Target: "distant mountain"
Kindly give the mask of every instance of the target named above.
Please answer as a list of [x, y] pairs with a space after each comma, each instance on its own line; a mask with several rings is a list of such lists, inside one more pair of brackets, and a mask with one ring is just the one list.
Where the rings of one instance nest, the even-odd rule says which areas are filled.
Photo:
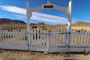
[[30, 25], [37, 25], [34, 23], [30, 23]]
[[48, 25], [46, 24], [41, 22], [39, 23], [30, 23], [30, 25]]
[[0, 18], [0, 24], [27, 24], [23, 21], [17, 20], [14, 20], [6, 18]]
[[37, 25], [45, 25], [45, 23], [39, 22], [41, 23], [37, 23]]
[[[80, 22], [73, 23], [72, 26], [73, 27], [90, 27], [90, 23], [84, 22], [78, 21]], [[50, 25], [42, 23], [36, 23], [38, 24], [31, 23], [31, 25], [38, 25], [39, 26], [40, 25], [47, 26], [45, 25], [49, 26], [53, 26], [54, 28], [54, 26], [58, 27], [62, 26], [63, 27], [67, 27], [68, 25], [69, 24], [65, 24], [61, 25], [62, 24], [54, 25]]]
[[[17, 20], [14, 20], [6, 18], [0, 18], [0, 24], [27, 24], [23, 21]], [[72, 26], [73, 27], [90, 27], [90, 23], [84, 22], [78, 21], [80, 22], [73, 23]], [[49, 25], [41, 22], [36, 24], [35, 23], [31, 23], [29, 24], [33, 26], [34, 25], [40, 26], [38, 25], [42, 26], [40, 25], [45, 26], [57, 26], [55, 27], [64, 26], [64, 27], [69, 26], [67, 24], [61, 25], [57, 24], [59, 25]]]
[[77, 27], [90, 27], [90, 23], [84, 22], [78, 21], [80, 22], [77, 22], [71, 25], [74, 27], [76, 26]]

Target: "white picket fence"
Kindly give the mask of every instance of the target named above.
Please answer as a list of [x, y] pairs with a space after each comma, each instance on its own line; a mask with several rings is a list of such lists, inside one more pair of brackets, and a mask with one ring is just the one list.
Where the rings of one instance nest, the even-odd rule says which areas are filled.
[[0, 32], [0, 49], [7, 49], [22, 50], [26, 50], [41, 51], [56, 52], [63, 52], [61, 51], [68, 52], [81, 52], [85, 50], [86, 48], [89, 52], [90, 50], [90, 33], [88, 32], [72, 32], [71, 34], [67, 32], [63, 32], [57, 31], [56, 30], [51, 32], [42, 31], [42, 30], [39, 31], [35, 30], [31, 30], [29, 34], [30, 34], [30, 40], [31, 41], [27, 40], [27, 32], [22, 32], [24, 31], [18, 32], [17, 31], [11, 32]]

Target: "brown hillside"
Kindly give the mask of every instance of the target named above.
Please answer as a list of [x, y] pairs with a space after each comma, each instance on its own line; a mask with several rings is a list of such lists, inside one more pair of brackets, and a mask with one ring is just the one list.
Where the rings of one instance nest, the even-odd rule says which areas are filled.
[[[23, 21], [18, 20], [14, 20], [6, 18], [0, 18], [0, 25], [6, 26], [4, 25], [8, 26], [6, 25], [17, 25], [22, 26], [22, 24], [26, 25], [27, 24]], [[31, 26], [41, 26], [54, 27], [64, 27], [69, 26], [67, 24], [61, 25], [60, 24], [56, 25], [49, 25], [41, 22], [36, 24], [34, 23], [30, 23]], [[77, 22], [73, 24], [72, 23], [72, 27], [90, 27], [90, 23], [83, 22], [79, 21], [80, 22]]]
[[0, 24], [27, 24], [23, 21], [17, 20], [14, 20], [6, 18], [0, 18]]
[[90, 23], [82, 22], [77, 22], [71, 25], [74, 27], [90, 27]]

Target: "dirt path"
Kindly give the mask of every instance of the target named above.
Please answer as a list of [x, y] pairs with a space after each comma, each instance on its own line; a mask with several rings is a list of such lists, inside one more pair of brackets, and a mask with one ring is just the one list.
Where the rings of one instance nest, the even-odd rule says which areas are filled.
[[69, 59], [73, 60], [77, 59], [75, 60], [90, 60], [90, 53], [89, 55], [79, 54], [46, 54], [39, 52], [33, 52], [33, 53], [25, 51], [12, 51], [0, 50], [0, 60], [71, 60]]

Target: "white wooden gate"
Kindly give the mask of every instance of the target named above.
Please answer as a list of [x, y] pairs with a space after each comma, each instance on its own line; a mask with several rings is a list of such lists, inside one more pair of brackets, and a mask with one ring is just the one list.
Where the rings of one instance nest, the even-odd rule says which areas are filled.
[[29, 48], [31, 50], [38, 51], [42, 51], [55, 52], [61, 52], [59, 51], [63, 52], [61, 51], [65, 52], [68, 51], [69, 47], [70, 47], [69, 40], [69, 36], [70, 34], [66, 32], [68, 31], [63, 31], [63, 28], [60, 32], [60, 28], [57, 28], [59, 29], [54, 31], [48, 32], [46, 32], [42, 30], [37, 29], [31, 30], [30, 37], [31, 35], [30, 39], [31, 37], [29, 44], [30, 45]]
[[40, 31], [35, 29], [33, 30], [35, 31], [31, 30], [30, 35], [30, 39], [31, 37], [30, 41], [29, 46], [30, 44], [29, 48], [30, 50], [37, 51], [47, 51], [48, 50], [48, 46], [49, 42], [48, 44], [49, 39], [49, 35], [50, 36], [48, 32], [45, 32], [41, 30]]

